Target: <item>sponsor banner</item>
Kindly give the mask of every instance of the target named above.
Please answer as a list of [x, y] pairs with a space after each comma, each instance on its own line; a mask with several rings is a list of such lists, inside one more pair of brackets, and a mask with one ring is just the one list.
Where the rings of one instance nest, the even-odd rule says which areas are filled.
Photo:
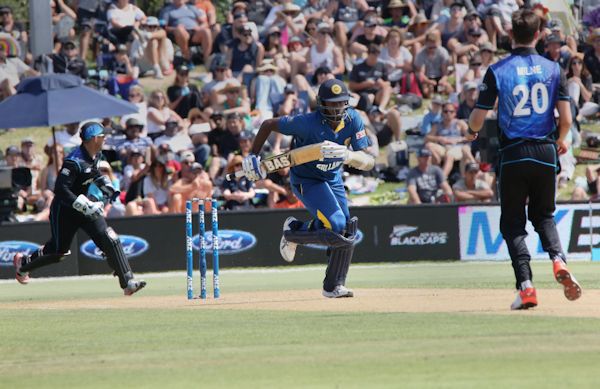
[[13, 267], [13, 258], [16, 253], [21, 253], [25, 255], [31, 255], [35, 251], [39, 249], [39, 244], [27, 241], [11, 240], [6, 241], [0, 241], [0, 266], [5, 267]]
[[[458, 224], [456, 206], [384, 206], [351, 208], [351, 215], [359, 217], [359, 243], [355, 246], [353, 263], [368, 262], [392, 262], [416, 260], [442, 260], [459, 258]], [[221, 267], [290, 266], [281, 257], [279, 249], [283, 223], [289, 215], [305, 221], [312, 219], [307, 210], [291, 210], [268, 210], [224, 212], [219, 212], [219, 242]], [[155, 272], [185, 269], [186, 261], [185, 214], [108, 219], [108, 223], [119, 236], [134, 272]], [[63, 263], [72, 267], [69, 274], [111, 274], [110, 270], [100, 251], [83, 231], [78, 231], [71, 249], [73, 254]], [[7, 241], [21, 241], [44, 244], [37, 239], [46, 239], [50, 233], [49, 223], [29, 223], [0, 226], [0, 239]], [[298, 247], [295, 261], [290, 265], [317, 264], [326, 264], [328, 259], [325, 247], [316, 245]], [[194, 237], [192, 241], [196, 271], [199, 256], [198, 217], [197, 212], [192, 219]], [[206, 215], [207, 256], [212, 256], [212, 238], [210, 216]], [[10, 266], [0, 266], [0, 278], [14, 277], [14, 269]], [[49, 272], [64, 274], [62, 264], [45, 267]]]
[[[228, 255], [240, 253], [248, 250], [252, 248], [256, 245], [256, 237], [249, 232], [237, 230], [220, 230], [218, 233], [218, 243], [219, 255]], [[204, 233], [205, 249], [209, 255], [212, 255], [213, 245], [213, 238], [212, 231]], [[195, 251], [199, 251], [200, 247], [199, 233], [192, 238], [192, 246]]]
[[[460, 235], [460, 259], [465, 260], [509, 260], [509, 255], [499, 227], [500, 217], [500, 206], [464, 206], [458, 208], [458, 212]], [[558, 204], [554, 217], [563, 249], [569, 259], [590, 259], [590, 244], [596, 245], [600, 244], [600, 209], [592, 210], [592, 218], [589, 217], [590, 209], [588, 204]], [[543, 251], [540, 239], [529, 221], [526, 226], [527, 235], [526, 242], [532, 258], [548, 258], [547, 254]]]
[[[4, 223], [0, 224], [0, 279], [5, 279], [14, 278], [15, 272], [13, 265], [13, 257], [15, 253], [20, 252], [28, 255], [39, 249], [50, 237], [51, 233], [49, 223], [24, 222], [22, 223]], [[78, 267], [76, 243], [75, 239], [70, 249], [72, 254], [66, 257], [62, 262], [37, 269], [33, 272], [33, 276], [38, 277], [46, 277], [76, 275], [78, 274]]]
[[[120, 235], [119, 238], [123, 246], [124, 252], [128, 259], [132, 259], [143, 254], [148, 250], [149, 246], [147, 241], [137, 236], [129, 235]], [[80, 251], [88, 257], [98, 260], [105, 260], [102, 252], [91, 239], [80, 245]]]

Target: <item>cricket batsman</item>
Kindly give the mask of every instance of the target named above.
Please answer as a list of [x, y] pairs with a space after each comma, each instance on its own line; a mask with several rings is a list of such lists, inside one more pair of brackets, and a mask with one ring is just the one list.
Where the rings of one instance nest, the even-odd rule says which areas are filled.
[[56, 179], [55, 196], [51, 205], [50, 213], [51, 239], [29, 257], [18, 252], [13, 259], [17, 281], [22, 284], [26, 284], [30, 281], [29, 272], [41, 267], [57, 263], [70, 254], [69, 248], [74, 237], [80, 227], [84, 230], [105, 255], [108, 264], [118, 278], [125, 295], [132, 295], [146, 285], [145, 281], [135, 279], [118, 236], [112, 228], [107, 225], [103, 211], [104, 203], [100, 201], [92, 201], [86, 196], [90, 183], [95, 183], [108, 201], [113, 201], [119, 196], [119, 191], [112, 187], [112, 183], [97, 170], [104, 141], [104, 127], [98, 122], [90, 122], [82, 126], [80, 134], [82, 145], [67, 156]]
[[351, 261], [357, 234], [357, 217], [350, 217], [342, 176], [342, 165], [347, 164], [361, 170], [371, 170], [374, 165], [374, 158], [361, 151], [371, 145], [364, 128], [364, 124], [358, 113], [348, 106], [350, 96], [347, 88], [343, 82], [332, 78], [320, 86], [317, 98], [317, 111], [307, 114], [270, 119], [263, 122], [255, 138], [250, 155], [243, 160], [242, 168], [245, 176], [252, 181], [266, 178], [266, 171], [261, 167], [259, 154], [264, 143], [272, 131], [293, 136], [292, 149], [313, 144], [323, 143], [320, 148], [320, 159], [291, 167], [290, 176], [293, 191], [314, 218], [306, 223], [289, 216], [284, 222], [280, 248], [281, 255], [288, 262], [293, 262], [298, 244], [320, 244], [328, 247], [329, 258], [323, 285], [323, 296], [330, 298], [353, 297], [353, 291], [345, 287], [345, 282]]

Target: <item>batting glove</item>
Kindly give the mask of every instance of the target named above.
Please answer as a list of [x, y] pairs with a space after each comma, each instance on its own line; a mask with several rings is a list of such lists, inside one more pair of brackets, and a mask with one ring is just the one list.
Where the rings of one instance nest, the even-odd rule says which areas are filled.
[[266, 178], [267, 174], [262, 168], [260, 162], [260, 157], [253, 154], [248, 155], [242, 162], [242, 170], [246, 178], [251, 181], [257, 181]]
[[345, 145], [341, 145], [330, 141], [325, 141], [322, 145], [320, 150], [321, 154], [321, 160], [327, 159], [337, 161], [344, 161], [348, 158], [348, 154], [349, 150]]

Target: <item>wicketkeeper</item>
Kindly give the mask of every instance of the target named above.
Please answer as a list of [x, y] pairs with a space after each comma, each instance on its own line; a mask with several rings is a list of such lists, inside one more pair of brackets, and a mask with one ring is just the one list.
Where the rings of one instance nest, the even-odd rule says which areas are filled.
[[110, 267], [118, 278], [125, 295], [132, 295], [146, 285], [145, 281], [135, 279], [118, 236], [112, 228], [107, 225], [103, 211], [104, 203], [100, 201], [91, 201], [86, 195], [91, 184], [95, 183], [108, 201], [113, 201], [119, 196], [119, 191], [113, 187], [109, 179], [98, 172], [98, 166], [104, 141], [104, 126], [95, 122], [85, 123], [81, 130], [82, 145], [67, 156], [57, 177], [55, 187], [55, 194], [50, 211], [51, 239], [29, 257], [19, 253], [15, 254], [13, 260], [16, 271], [16, 278], [19, 283], [26, 285], [29, 281], [29, 271], [61, 261], [70, 254], [69, 248], [78, 229], [82, 228], [104, 254]]

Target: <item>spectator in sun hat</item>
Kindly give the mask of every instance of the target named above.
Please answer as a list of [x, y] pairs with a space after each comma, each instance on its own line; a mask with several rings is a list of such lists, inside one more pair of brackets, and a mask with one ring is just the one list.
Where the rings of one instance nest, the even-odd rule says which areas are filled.
[[249, 127], [251, 125], [250, 108], [250, 103], [249, 99], [246, 95], [245, 90], [237, 80], [233, 80], [225, 85], [225, 87], [219, 90], [219, 94], [225, 96], [225, 99], [222, 103], [212, 106], [213, 111], [221, 111], [226, 116], [231, 113], [238, 113]]
[[163, 135], [155, 139], [154, 144], [158, 147], [164, 144], [168, 144], [171, 151], [177, 153], [185, 150], [189, 150], [193, 149], [192, 141], [189, 136], [183, 128], [182, 123], [173, 119], [169, 119], [165, 124], [165, 129]]
[[301, 7], [295, 4], [290, 0], [282, 0], [279, 5], [273, 6], [264, 21], [264, 26], [267, 30], [274, 26], [276, 26], [280, 28], [284, 37], [284, 43], [287, 43], [287, 37], [301, 34], [305, 26], [306, 22]]
[[484, 75], [491, 64], [496, 62], [497, 59], [495, 55], [496, 50], [490, 42], [485, 42], [479, 45], [480, 50], [477, 52], [481, 57], [482, 64], [481, 65], [481, 70]]
[[139, 121], [135, 116], [126, 121], [125, 133], [126, 137], [116, 148], [116, 149], [122, 162], [126, 162], [132, 149], [136, 149], [141, 151], [144, 155], [146, 153], [147, 149], [153, 146], [152, 140], [148, 137], [142, 136], [143, 123]]
[[389, 14], [389, 19], [386, 20], [386, 26], [392, 27], [394, 26], [402, 28], [407, 28], [412, 18], [416, 16], [417, 10], [415, 6], [412, 1], [402, 0], [391, 0], [385, 9], [383, 15], [385, 19]]
[[277, 72], [278, 68], [271, 60], [265, 60], [261, 66], [256, 68], [258, 75], [253, 81], [251, 87], [251, 97], [254, 101], [256, 110], [260, 111], [260, 117], [262, 121], [273, 117], [277, 107], [281, 102], [283, 98], [283, 94], [286, 83], [285, 79], [280, 76]]
[[546, 37], [545, 42], [545, 50], [544, 57], [550, 60], [559, 64], [563, 71], [566, 71], [571, 57], [570, 51], [566, 49], [562, 49], [564, 43], [559, 34], [553, 33]]

